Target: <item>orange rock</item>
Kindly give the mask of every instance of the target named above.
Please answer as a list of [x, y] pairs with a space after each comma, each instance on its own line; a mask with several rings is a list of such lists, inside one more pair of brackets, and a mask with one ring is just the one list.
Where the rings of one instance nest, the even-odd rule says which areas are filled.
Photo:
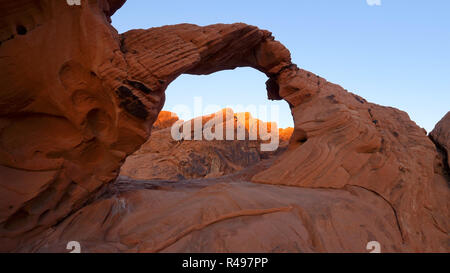
[[283, 143], [289, 143], [290, 140], [293, 134], [294, 130], [294, 128], [290, 127], [286, 128], [280, 128], [279, 130], [279, 134], [280, 142]]
[[443, 166], [448, 170], [450, 165], [450, 156], [449, 158], [450, 152], [450, 112], [448, 112], [436, 126], [432, 132], [430, 134], [431, 137], [443, 154], [443, 157], [447, 159], [447, 166]]
[[171, 127], [173, 124], [179, 120], [178, 116], [174, 113], [167, 111], [161, 111], [158, 116], [157, 120], [154, 122], [152, 130], [154, 132], [158, 130], [160, 130]]
[[[260, 148], [261, 142], [260, 134], [255, 132], [256, 140], [249, 140], [249, 130], [253, 125], [258, 132], [261, 126], [272, 124], [255, 119], [248, 113], [235, 113], [230, 109], [224, 109], [214, 114], [196, 118], [193, 120], [201, 118], [202, 130], [206, 129], [209, 123], [218, 118], [223, 130], [222, 136], [226, 137], [226, 121], [232, 120], [233, 139], [237, 139], [239, 126], [245, 130], [245, 139], [232, 141], [226, 140], [207, 140], [203, 137], [200, 141], [195, 141], [191, 132], [191, 140], [175, 141], [172, 136], [168, 124], [173, 125], [176, 119], [176, 114], [169, 112], [161, 112], [155, 124], [150, 138], [136, 153], [128, 157], [121, 169], [120, 175], [141, 180], [168, 180], [177, 181], [186, 179], [219, 177], [240, 171], [274, 155], [278, 155], [288, 143], [292, 133], [292, 129], [280, 129], [280, 150], [275, 153], [262, 152]], [[186, 122], [191, 124], [192, 131], [194, 130], [194, 120]], [[216, 126], [212, 125], [212, 131], [217, 132]]]

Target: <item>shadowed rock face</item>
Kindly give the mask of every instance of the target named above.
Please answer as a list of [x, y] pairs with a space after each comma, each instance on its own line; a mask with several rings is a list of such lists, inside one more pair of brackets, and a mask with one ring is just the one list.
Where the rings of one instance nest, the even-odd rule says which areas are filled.
[[443, 164], [443, 168], [448, 171], [450, 166], [450, 157], [449, 159], [450, 151], [450, 112], [448, 112], [443, 118], [436, 126], [432, 132], [431, 131], [430, 136], [432, 139], [436, 144], [441, 151], [444, 163]]
[[[82, 1], [82, 6], [69, 6], [63, 1], [0, 1], [0, 64], [2, 89], [0, 93], [0, 251], [65, 251], [66, 241], [79, 240], [86, 251], [333, 251], [364, 251], [368, 241], [379, 240], [384, 251], [449, 251], [449, 180], [435, 167], [436, 147], [421, 129], [404, 112], [370, 103], [346, 90], [292, 64], [289, 51], [272, 37], [271, 33], [245, 24], [221, 24], [202, 27], [186, 24], [132, 31], [119, 35], [109, 23], [109, 18], [125, 1]], [[184, 73], [201, 75], [244, 66], [252, 67], [268, 75], [267, 90], [269, 99], [285, 99], [291, 106], [295, 127], [289, 150], [270, 164], [259, 165], [235, 176], [202, 181], [185, 181], [181, 183], [114, 181], [125, 158], [139, 148], [150, 136], [152, 126], [165, 101], [164, 92], [169, 83]], [[243, 246], [242, 237], [249, 243]]]

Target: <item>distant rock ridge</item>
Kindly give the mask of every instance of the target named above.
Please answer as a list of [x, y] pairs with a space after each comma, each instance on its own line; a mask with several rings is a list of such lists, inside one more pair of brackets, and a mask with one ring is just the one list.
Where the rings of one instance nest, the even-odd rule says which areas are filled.
[[450, 118], [450, 112], [448, 112], [436, 125], [432, 132], [430, 134], [431, 138], [436, 145], [440, 153], [439, 155], [442, 157], [442, 167], [449, 176], [450, 174]]
[[[262, 152], [260, 148], [261, 142], [261, 137], [258, 133], [261, 126], [266, 126], [267, 133], [271, 131], [272, 123], [266, 123], [252, 117], [250, 113], [236, 113], [231, 109], [224, 109], [219, 112], [201, 117], [202, 130], [205, 130], [208, 124], [219, 118], [218, 122], [224, 129], [222, 134], [225, 138], [227, 121], [232, 120], [233, 135], [236, 140], [238, 133], [238, 128], [242, 127], [245, 131], [246, 139], [233, 141], [225, 140], [208, 140], [204, 139], [199, 141], [193, 140], [178, 141], [174, 140], [171, 134], [171, 127], [178, 121], [178, 116], [174, 113], [163, 111], [159, 114], [158, 118], [153, 126], [151, 137], [138, 151], [128, 157], [121, 169], [121, 175], [140, 180], [179, 180], [199, 178], [208, 178], [217, 177], [234, 173], [284, 151], [289, 143], [294, 128], [279, 129], [279, 150], [271, 152]], [[249, 140], [249, 130], [252, 126], [258, 131], [254, 134], [258, 139]], [[194, 120], [200, 117], [190, 120], [192, 132], [194, 129]], [[211, 125], [214, 132], [217, 126]]]

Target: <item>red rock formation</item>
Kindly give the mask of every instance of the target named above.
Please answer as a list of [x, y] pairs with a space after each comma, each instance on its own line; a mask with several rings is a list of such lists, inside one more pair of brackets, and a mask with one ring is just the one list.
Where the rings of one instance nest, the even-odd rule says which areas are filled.
[[450, 112], [448, 112], [443, 118], [436, 126], [432, 132], [430, 133], [431, 139], [435, 142], [439, 149], [442, 149], [442, 157], [447, 159], [446, 166], [444, 161], [443, 168], [448, 170], [450, 165], [450, 156], [449, 158], [450, 152]]
[[[82, 6], [68, 6], [64, 1], [0, 0], [0, 62], [2, 89], [0, 93], [0, 251], [64, 251], [68, 239], [81, 241], [86, 251], [364, 251], [367, 241], [378, 240], [385, 251], [449, 251], [449, 195], [448, 178], [438, 171], [434, 163], [438, 155], [435, 146], [405, 112], [373, 104], [291, 63], [289, 51], [266, 31], [244, 24], [200, 26], [186, 24], [130, 31], [119, 36], [109, 23], [109, 17], [125, 2], [112, 0], [82, 1]], [[170, 82], [183, 73], [206, 74], [243, 66], [252, 67], [268, 75], [267, 90], [269, 99], [285, 99], [291, 106], [295, 127], [289, 150], [272, 164], [252, 168], [247, 175], [227, 180], [171, 184], [137, 183], [120, 180], [108, 186], [117, 176], [124, 159], [146, 141], [165, 100], [164, 91]], [[245, 237], [248, 248], [242, 242]]]
[[[204, 140], [198, 140], [188, 140], [178, 141], [173, 139], [171, 127], [178, 119], [175, 113], [162, 111], [154, 125], [150, 139], [136, 152], [128, 157], [121, 169], [120, 175], [141, 180], [178, 180], [217, 177], [234, 173], [259, 162], [264, 159], [283, 151], [287, 145], [292, 134], [293, 128], [280, 129], [279, 144], [280, 149], [273, 152], [267, 152], [261, 151], [261, 138], [258, 133], [261, 126], [265, 126], [270, 133], [270, 123], [265, 123], [251, 117], [250, 113], [235, 113], [230, 109], [225, 109], [215, 114], [202, 117], [203, 130], [208, 129], [208, 122], [218, 118], [223, 128], [222, 136], [226, 137], [226, 125], [230, 120], [233, 127], [234, 140], [238, 134], [238, 128], [241, 127], [246, 137], [243, 141]], [[249, 126], [254, 126], [256, 140], [250, 140]], [[186, 122], [191, 124], [192, 132], [194, 129], [193, 120]], [[212, 130], [216, 131], [216, 126], [212, 125]]]
[[280, 128], [279, 131], [280, 142], [289, 142], [292, 136], [294, 129], [291, 127], [287, 127], [289, 128]]
[[[111, 85], [101, 75], [101, 68], [110, 67], [116, 69], [120, 66], [112, 62], [115, 55], [120, 54], [120, 38], [108, 22], [109, 16], [125, 1], [83, 1], [82, 6], [68, 6], [65, 1], [11, 1], [1, 0], [0, 5], [2, 26], [1, 30], [0, 63], [2, 90], [0, 94], [0, 179], [1, 186], [0, 199], [0, 250], [13, 249], [21, 240], [41, 232], [83, 205], [88, 198], [103, 185], [115, 179], [120, 165], [126, 156], [136, 150], [148, 137], [150, 126], [119, 107], [120, 102]], [[153, 110], [155, 119], [159, 108]], [[152, 124], [152, 116], [147, 121]]]
[[161, 111], [158, 116], [157, 120], [154, 122], [152, 130], [153, 132], [171, 127], [173, 124], [179, 120], [178, 116], [174, 113], [167, 111]]

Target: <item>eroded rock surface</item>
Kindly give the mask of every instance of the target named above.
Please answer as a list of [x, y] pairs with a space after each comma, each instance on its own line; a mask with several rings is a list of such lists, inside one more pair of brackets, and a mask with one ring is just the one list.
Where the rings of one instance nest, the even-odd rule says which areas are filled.
[[[127, 158], [121, 169], [120, 175], [140, 180], [172, 180], [172, 181], [189, 179], [218, 177], [236, 172], [253, 165], [271, 156], [278, 155], [285, 150], [289, 143], [294, 128], [280, 129], [277, 137], [278, 147], [274, 152], [264, 152], [261, 148], [261, 137], [258, 131], [268, 132], [266, 137], [270, 137], [270, 123], [265, 123], [252, 117], [249, 113], [235, 113], [230, 109], [225, 109], [215, 114], [201, 117], [201, 126], [202, 140], [194, 140], [194, 120], [186, 121], [192, 125], [189, 132], [190, 140], [175, 140], [172, 135], [172, 125], [178, 121], [176, 114], [162, 111], [154, 125], [151, 137], [137, 152]], [[238, 138], [238, 128], [242, 128], [242, 134], [246, 138], [240, 141], [220, 140], [207, 140], [204, 135], [203, 130], [216, 131], [214, 119], [218, 119], [219, 126], [223, 128], [221, 135], [225, 138], [227, 133], [227, 121], [233, 133], [233, 139]], [[254, 140], [250, 139], [249, 127], [253, 128]]]
[[[436, 169], [437, 150], [432, 141], [404, 112], [370, 103], [346, 90], [292, 64], [289, 51], [268, 32], [245, 24], [221, 24], [202, 27], [186, 24], [131, 31], [119, 35], [110, 24], [110, 16], [125, 2], [118, 0], [82, 1], [82, 6], [68, 6], [64, 1], [0, 0], [0, 64], [2, 89], [0, 93], [0, 251], [64, 251], [68, 240], [79, 240], [87, 251], [321, 251], [364, 251], [368, 241], [378, 240], [385, 251], [428, 251], [449, 252], [449, 179]], [[252, 67], [268, 75], [267, 90], [269, 99], [285, 99], [291, 106], [295, 127], [288, 151], [268, 165], [252, 166], [244, 176], [212, 179], [211, 183], [183, 181], [177, 186], [149, 182], [114, 182], [126, 157], [136, 151], [150, 137], [151, 129], [164, 103], [166, 86], [181, 74], [206, 74], [242, 66]], [[112, 191], [117, 183], [123, 186]]]
[[438, 148], [442, 153], [441, 155], [444, 163], [443, 164], [443, 168], [447, 170], [448, 171], [449, 170], [450, 162], [450, 157], [449, 159], [450, 151], [450, 112], [448, 112], [438, 123], [434, 129], [430, 134], [430, 136], [435, 143], [438, 147]]

